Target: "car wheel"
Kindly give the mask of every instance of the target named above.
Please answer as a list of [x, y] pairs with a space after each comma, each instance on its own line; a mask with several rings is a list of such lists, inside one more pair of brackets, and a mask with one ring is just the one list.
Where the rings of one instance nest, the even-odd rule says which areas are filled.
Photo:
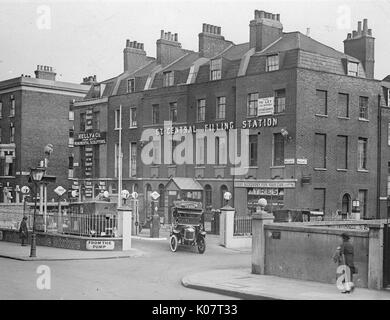
[[206, 246], [205, 240], [202, 236], [200, 239], [199, 237], [198, 244], [198, 251], [201, 255], [202, 254], [205, 252]]
[[178, 239], [176, 235], [172, 235], [170, 238], [170, 248], [172, 252], [176, 252], [178, 247]]

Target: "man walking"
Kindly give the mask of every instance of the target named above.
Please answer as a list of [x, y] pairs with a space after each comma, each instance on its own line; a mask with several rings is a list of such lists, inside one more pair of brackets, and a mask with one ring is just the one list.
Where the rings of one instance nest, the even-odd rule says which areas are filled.
[[25, 244], [25, 242], [28, 238], [28, 233], [27, 222], [27, 216], [24, 216], [20, 224], [19, 232], [19, 236], [21, 240], [21, 245], [23, 246], [27, 246], [27, 244]]

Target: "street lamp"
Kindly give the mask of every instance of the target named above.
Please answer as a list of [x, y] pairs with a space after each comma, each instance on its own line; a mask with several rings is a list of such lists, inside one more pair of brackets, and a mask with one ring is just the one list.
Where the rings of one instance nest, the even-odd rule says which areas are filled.
[[360, 219], [359, 213], [360, 211], [360, 201], [357, 199], [356, 199], [352, 201], [352, 208], [355, 215], [355, 219], [358, 220]]
[[35, 200], [33, 218], [33, 229], [31, 239], [31, 246], [30, 257], [36, 257], [36, 232], [35, 227], [36, 223], [35, 222], [37, 202], [38, 184], [43, 178], [46, 169], [42, 167], [39, 167], [35, 168], [30, 168], [30, 178], [33, 183], [34, 183], [35, 195]]

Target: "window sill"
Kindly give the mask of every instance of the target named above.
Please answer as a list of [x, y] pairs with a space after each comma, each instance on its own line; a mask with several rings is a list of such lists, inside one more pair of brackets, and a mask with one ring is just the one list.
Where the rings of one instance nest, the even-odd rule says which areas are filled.
[[203, 166], [195, 166], [195, 169], [204, 169], [207, 167]]
[[369, 173], [369, 170], [363, 169], [359, 169], [356, 171], [363, 173]]
[[325, 168], [314, 168], [315, 171], [327, 171], [327, 169]]
[[315, 114], [316, 117], [324, 118], [328, 118], [328, 115], [319, 114]]
[[246, 166], [248, 167], [244, 167], [244, 169], [258, 169], [258, 166]]
[[0, 178], [5, 179], [14, 179], [17, 177], [13, 176], [0, 176]]
[[136, 129], [138, 127], [136, 126], [130, 126], [129, 129]]
[[175, 168], [178, 166], [175, 164], [171, 165], [166, 166], [169, 168]]
[[336, 169], [336, 171], [341, 172], [346, 172], [349, 170], [347, 169]]
[[349, 117], [345, 117], [339, 116], [336, 118], [343, 120], [350, 120], [350, 118]]
[[358, 117], [360, 118], [357, 120], [364, 122], [369, 122], [369, 119], [362, 118]]
[[227, 167], [227, 165], [214, 165], [213, 167], [216, 169], [223, 169]]
[[281, 166], [271, 166], [270, 169], [283, 169], [286, 167], [283, 165]]

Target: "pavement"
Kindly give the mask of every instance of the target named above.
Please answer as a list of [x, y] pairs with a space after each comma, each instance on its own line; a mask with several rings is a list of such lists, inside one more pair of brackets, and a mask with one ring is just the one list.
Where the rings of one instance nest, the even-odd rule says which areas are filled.
[[145, 253], [140, 250], [134, 249], [123, 251], [86, 251], [65, 249], [42, 246], [37, 246], [37, 258], [30, 258], [30, 245], [26, 246], [22, 246], [18, 243], [0, 241], [0, 257], [24, 261], [49, 261], [72, 260], [84, 260], [103, 259], [126, 258], [140, 257]]
[[182, 283], [185, 287], [195, 289], [232, 296], [237, 298], [262, 300], [266, 299], [289, 300], [390, 300], [390, 292], [385, 290], [371, 290], [363, 288], [357, 288], [350, 294], [344, 294], [340, 293], [335, 285], [322, 283], [311, 281], [304, 281], [267, 275], [258, 275], [252, 274], [249, 268], [240, 268], [236, 269], [226, 269], [201, 272], [186, 276], [182, 278]]

